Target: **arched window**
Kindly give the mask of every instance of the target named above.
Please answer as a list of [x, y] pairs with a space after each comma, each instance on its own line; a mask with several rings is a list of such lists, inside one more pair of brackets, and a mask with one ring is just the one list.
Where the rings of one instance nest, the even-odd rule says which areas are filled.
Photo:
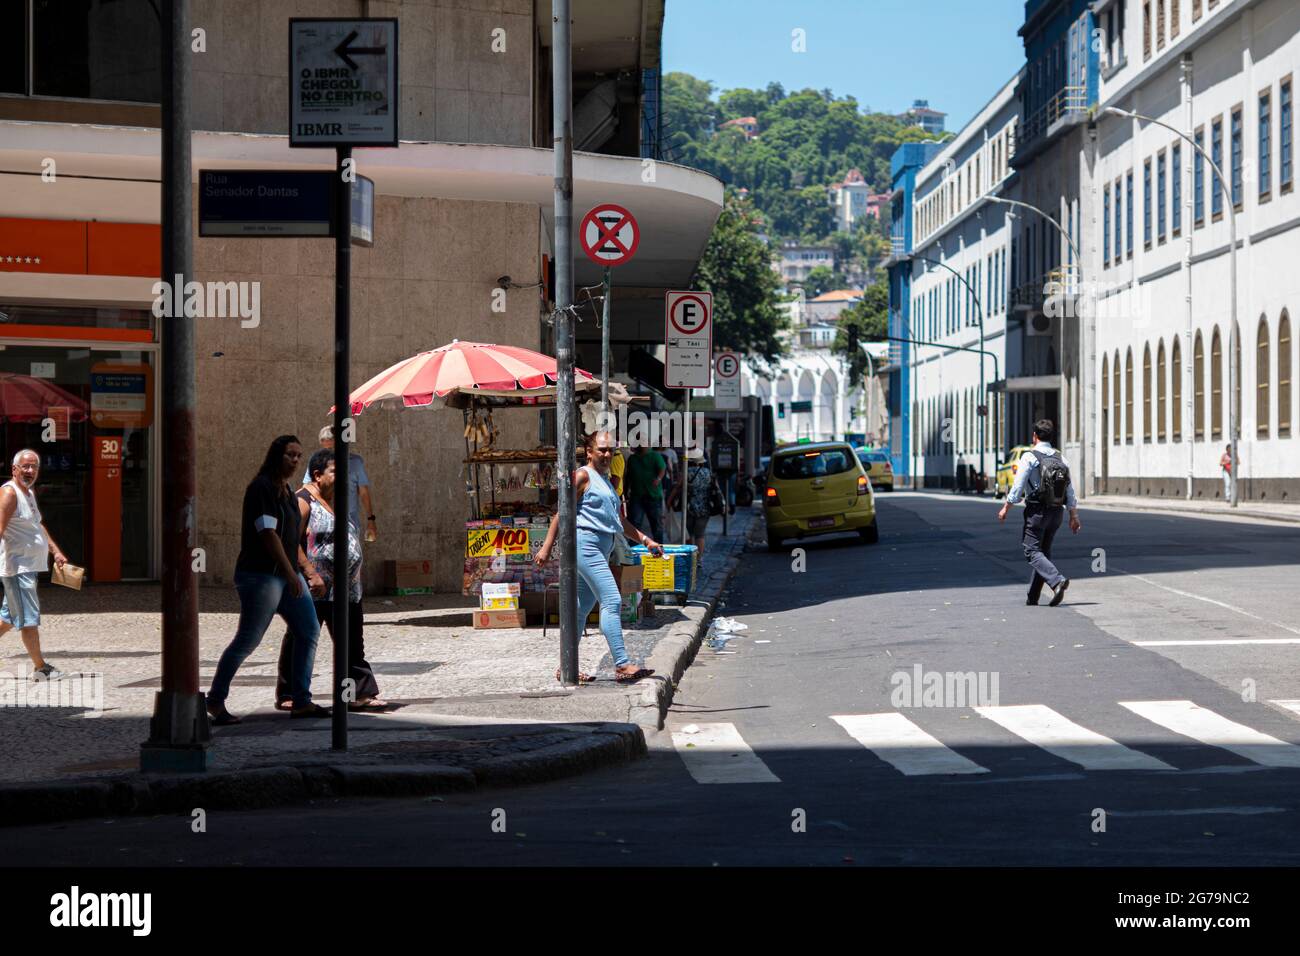
[[1164, 442], [1166, 438], [1166, 399], [1167, 395], [1166, 364], [1166, 357], [1164, 343], [1161, 339], [1158, 344], [1156, 371], [1156, 437], [1159, 442]]
[[1117, 445], [1121, 442], [1122, 428], [1122, 418], [1121, 403], [1122, 397], [1120, 356], [1117, 349], [1113, 356], [1114, 386], [1112, 397], [1113, 443]]
[[1143, 420], [1142, 437], [1144, 443], [1150, 443], [1152, 439], [1152, 373], [1151, 352], [1148, 343], [1144, 348], [1142, 374], [1143, 390]]
[[1204, 403], [1204, 348], [1201, 333], [1197, 331], [1194, 343], [1194, 402], [1193, 417], [1194, 441], [1204, 441], [1205, 432]]
[[1126, 348], [1125, 361], [1124, 401], [1125, 423], [1124, 439], [1126, 444], [1132, 444], [1134, 431], [1133, 417], [1134, 413], [1133, 404], [1134, 384], [1132, 348]]
[[[1103, 416], [1109, 407], [1109, 386], [1110, 382], [1109, 367], [1109, 355], [1103, 355], [1103, 361], [1101, 379], [1101, 408]], [[1105, 441], [1107, 436], [1103, 432], [1101, 440]]]
[[1180, 343], [1177, 337], [1172, 339], [1171, 358], [1171, 402], [1172, 424], [1172, 441], [1182, 441], [1182, 384]]
[[1291, 438], [1291, 396], [1292, 344], [1289, 317], [1285, 310], [1281, 313], [1278, 332], [1278, 438]]
[[1221, 338], [1216, 325], [1212, 335], [1210, 361], [1210, 377], [1211, 381], [1210, 398], [1211, 439], [1216, 441], [1222, 438], [1222, 404], [1223, 396], [1222, 379], [1223, 371]]
[[1257, 329], [1256, 364], [1256, 434], [1258, 439], [1268, 439], [1270, 430], [1270, 400], [1269, 333], [1266, 317], [1261, 316]]

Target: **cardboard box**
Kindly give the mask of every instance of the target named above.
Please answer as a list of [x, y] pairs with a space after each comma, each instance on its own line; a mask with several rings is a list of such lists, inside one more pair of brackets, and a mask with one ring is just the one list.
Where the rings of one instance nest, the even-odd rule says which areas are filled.
[[406, 560], [398, 561], [390, 560], [385, 562], [385, 588], [390, 590], [397, 589], [427, 588], [431, 590], [434, 586], [434, 573], [433, 562], [429, 560]]
[[481, 585], [480, 600], [480, 609], [489, 611], [506, 610], [512, 611], [520, 609], [521, 584], [517, 582], [495, 582], [483, 581]]
[[644, 569], [641, 564], [622, 566], [621, 579], [619, 583], [621, 594], [626, 595], [638, 593], [644, 589]]
[[525, 624], [525, 612], [521, 610], [502, 610], [488, 611], [480, 610], [473, 613], [473, 629], [515, 628], [523, 628]]

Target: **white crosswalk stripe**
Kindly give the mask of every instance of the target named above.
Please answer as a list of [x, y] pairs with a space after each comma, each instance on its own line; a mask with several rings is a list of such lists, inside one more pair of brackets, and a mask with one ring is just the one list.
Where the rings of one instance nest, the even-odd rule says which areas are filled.
[[1089, 770], [1174, 770], [1170, 765], [1154, 757], [1123, 745], [1110, 738], [1083, 727], [1044, 705], [1020, 705], [1016, 706], [983, 706], [973, 708], [979, 713], [1021, 738], [1064, 760], [1077, 764]]
[[926, 732], [901, 713], [892, 712], [866, 715], [832, 715], [831, 719], [840, 725], [857, 741], [907, 776], [988, 773], [987, 769], [957, 753]]
[[672, 732], [672, 740], [688, 771], [697, 782], [703, 784], [777, 783], [781, 781], [752, 750], [732, 723], [701, 723], [696, 733]]
[[1119, 702], [1122, 706], [1150, 721], [1177, 733], [1205, 744], [1229, 751], [1263, 766], [1295, 768], [1300, 767], [1300, 747], [1281, 740], [1230, 720], [1189, 700], [1171, 700], [1167, 701], [1139, 701]]

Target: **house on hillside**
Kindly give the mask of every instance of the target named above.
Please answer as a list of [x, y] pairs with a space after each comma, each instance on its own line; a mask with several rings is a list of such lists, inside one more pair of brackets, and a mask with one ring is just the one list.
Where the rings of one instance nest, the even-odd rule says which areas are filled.
[[834, 271], [835, 266], [835, 253], [831, 247], [805, 245], [790, 241], [782, 245], [773, 259], [773, 269], [778, 272], [786, 283], [805, 281], [811, 271], [819, 266], [824, 266]]
[[914, 126], [920, 126], [927, 132], [933, 134], [942, 134], [944, 130], [946, 113], [931, 109], [927, 100], [918, 99], [914, 101], [913, 106], [902, 114], [898, 118]]
[[875, 194], [859, 169], [853, 168], [846, 175], [842, 181], [833, 185], [830, 190], [831, 201], [835, 208], [836, 230], [846, 232], [851, 232], [856, 222], [866, 215], [879, 220], [881, 208], [889, 203], [889, 194]]
[[750, 116], [737, 118], [724, 122], [719, 129], [736, 128], [740, 129], [744, 133], [747, 140], [752, 140], [757, 138], [759, 131], [757, 118]]

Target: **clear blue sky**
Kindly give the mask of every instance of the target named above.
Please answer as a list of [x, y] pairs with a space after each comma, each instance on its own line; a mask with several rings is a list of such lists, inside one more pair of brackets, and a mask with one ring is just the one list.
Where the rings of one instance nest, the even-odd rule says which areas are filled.
[[[1023, 64], [1023, 46], [1016, 32], [1023, 21], [1024, 0], [666, 0], [663, 51], [663, 72], [682, 71], [713, 82], [720, 91], [738, 87], [763, 88], [774, 80], [789, 90], [830, 88], [836, 96], [853, 95], [862, 106], [881, 112], [901, 113], [917, 98], [929, 100], [931, 108], [947, 112], [946, 129], [959, 130]], [[806, 53], [792, 51], [792, 30], [805, 30]]]

